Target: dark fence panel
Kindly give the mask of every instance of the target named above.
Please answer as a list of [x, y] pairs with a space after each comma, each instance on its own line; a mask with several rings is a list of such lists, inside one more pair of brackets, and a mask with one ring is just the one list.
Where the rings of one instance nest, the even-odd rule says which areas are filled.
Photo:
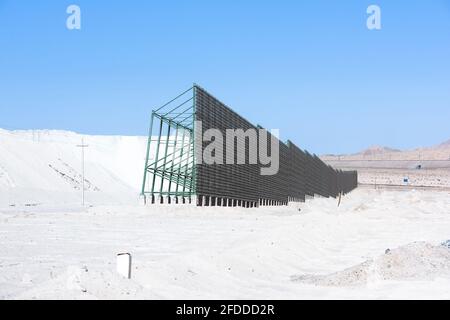
[[[223, 146], [224, 153], [223, 164], [196, 164], [196, 192], [198, 196], [205, 196], [212, 199], [238, 200], [262, 204], [284, 204], [290, 201], [304, 201], [305, 197], [319, 195], [325, 197], [336, 197], [341, 193], [348, 193], [357, 187], [357, 171], [344, 172], [340, 170], [336, 170], [327, 165], [316, 156], [303, 151], [290, 141], [285, 144], [279, 141], [279, 171], [277, 175], [265, 176], [260, 174], [261, 164], [248, 164], [248, 157], [251, 152], [257, 153], [257, 145], [251, 145], [246, 138], [245, 145], [246, 164], [230, 164], [226, 164], [226, 158], [231, 156], [226, 151], [224, 137]], [[196, 120], [202, 122], [202, 136], [205, 131], [212, 128], [220, 130], [225, 138], [227, 129], [241, 129], [245, 131], [249, 129], [260, 130], [249, 122], [201, 88], [196, 86], [196, 99], [195, 104]], [[201, 152], [208, 146], [209, 142], [201, 142]], [[272, 136], [268, 133], [267, 145], [270, 153], [270, 140]], [[234, 162], [238, 159], [235, 151]]]
[[[226, 157], [227, 157], [224, 140], [224, 155], [223, 160], [224, 164], [220, 165], [197, 164], [196, 194], [215, 197], [223, 197], [240, 200], [251, 201], [257, 202], [259, 198], [259, 191], [256, 187], [259, 182], [259, 166], [247, 164], [241, 165], [226, 164]], [[197, 87], [196, 94], [196, 120], [202, 121], [202, 135], [207, 130], [211, 128], [217, 129], [221, 131], [224, 137], [226, 136], [226, 129], [241, 129], [246, 130], [254, 127], [250, 123], [203, 90]], [[202, 151], [209, 143], [203, 141], [202, 144]], [[249, 147], [246, 143], [246, 154], [249, 154]], [[234, 164], [237, 160], [237, 153], [234, 154]]]

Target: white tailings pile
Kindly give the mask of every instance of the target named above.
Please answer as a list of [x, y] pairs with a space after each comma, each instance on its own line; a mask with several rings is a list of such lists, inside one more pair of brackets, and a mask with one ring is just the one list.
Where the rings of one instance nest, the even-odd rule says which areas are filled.
[[147, 139], [143, 137], [105, 136], [83, 136], [72, 132], [43, 130], [13, 131], [0, 130], [0, 207], [76, 204], [80, 203], [80, 198], [82, 181], [81, 160], [81, 150], [76, 146], [81, 144], [81, 137], [89, 147], [85, 149], [85, 178], [86, 200], [88, 204], [104, 204], [137, 202], [143, 177], [144, 161]]
[[416, 242], [393, 250], [387, 249], [385, 254], [375, 259], [371, 259], [351, 268], [328, 275], [322, 276], [308, 275], [294, 276], [292, 280], [319, 286], [342, 286], [365, 285], [385, 280], [401, 280], [405, 281], [418, 280], [426, 280], [430, 281], [443, 276], [450, 277], [450, 250], [447, 246], [441, 245], [437, 246], [424, 242]]

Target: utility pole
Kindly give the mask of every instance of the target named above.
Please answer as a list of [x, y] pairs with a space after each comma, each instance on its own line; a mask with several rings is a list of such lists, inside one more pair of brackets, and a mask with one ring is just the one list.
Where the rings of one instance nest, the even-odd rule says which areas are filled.
[[88, 147], [88, 145], [85, 145], [84, 142], [84, 138], [82, 138], [81, 143], [81, 145], [77, 145], [77, 147], [81, 148], [82, 158], [82, 196], [82, 205], [84, 208], [85, 204], [85, 190], [84, 183], [85, 179], [84, 160], [84, 149]]

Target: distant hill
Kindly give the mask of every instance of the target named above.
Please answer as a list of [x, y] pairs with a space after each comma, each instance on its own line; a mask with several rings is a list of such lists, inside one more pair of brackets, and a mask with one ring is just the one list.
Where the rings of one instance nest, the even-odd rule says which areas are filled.
[[384, 146], [378, 146], [376, 145], [355, 154], [341, 155], [325, 155], [321, 156], [321, 159], [326, 161], [359, 160], [421, 160], [450, 160], [450, 140], [449, 140], [433, 147], [418, 148], [411, 150], [406, 150], [404, 151]]
[[387, 147], [379, 146], [373, 146], [359, 153], [358, 154], [366, 156], [377, 155], [381, 155], [387, 153], [394, 153], [401, 152], [401, 150], [391, 148]]
[[449, 148], [450, 146], [450, 140], [446, 140], [448, 141], [444, 142], [437, 147], [440, 147]]
[[358, 153], [346, 155], [325, 155], [321, 157], [324, 162], [335, 168], [343, 170], [358, 170], [358, 183], [365, 185], [382, 185], [401, 186], [405, 185], [405, 176], [409, 186], [418, 186], [444, 188], [450, 188], [450, 140], [430, 147], [423, 147], [402, 151], [387, 147], [374, 146]]

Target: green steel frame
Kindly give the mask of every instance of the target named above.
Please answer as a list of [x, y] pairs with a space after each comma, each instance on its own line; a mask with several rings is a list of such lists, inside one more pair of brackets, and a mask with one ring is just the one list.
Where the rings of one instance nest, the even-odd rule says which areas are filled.
[[194, 139], [195, 119], [196, 85], [187, 90], [158, 109], [152, 112], [147, 148], [143, 181], [141, 194], [147, 199], [147, 196], [151, 197], [152, 204], [156, 202], [158, 196], [163, 202], [163, 196], [171, 197], [175, 197], [178, 202], [178, 197], [182, 197], [183, 203], [187, 197], [190, 201], [192, 196], [196, 194], [196, 188], [195, 179], [196, 175]]
[[[253, 176], [247, 167], [235, 167], [231, 177], [229, 172], [217, 167], [212, 170], [207, 170], [195, 161], [201, 157], [201, 136], [196, 137], [196, 118], [203, 118], [205, 128], [212, 128], [224, 121], [232, 126], [242, 125], [243, 121], [241, 117], [195, 84], [193, 86], [156, 110], [152, 111], [141, 194], [146, 202], [148, 198], [153, 203], [159, 202], [163, 203], [180, 202], [180, 197], [183, 203], [195, 201], [200, 206], [237, 206], [252, 207], [262, 205], [282, 205], [292, 201], [302, 201], [306, 195], [336, 196], [340, 193], [347, 193], [357, 187], [357, 173], [337, 171], [329, 167], [316, 156], [303, 151], [290, 142], [286, 144], [281, 143], [281, 160], [280, 175], [269, 178]], [[253, 127], [250, 123], [243, 122], [245, 127]], [[196, 159], [196, 150], [200, 153]], [[202, 178], [197, 181], [197, 174]], [[229, 182], [234, 176], [238, 178]]]

